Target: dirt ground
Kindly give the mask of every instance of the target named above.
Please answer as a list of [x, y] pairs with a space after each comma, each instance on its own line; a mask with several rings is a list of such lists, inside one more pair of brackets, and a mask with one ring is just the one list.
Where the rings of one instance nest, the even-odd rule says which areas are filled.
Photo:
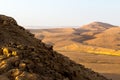
[[101, 55], [92, 54], [88, 53], [73, 52], [60, 52], [64, 55], [67, 56], [71, 59], [78, 63], [85, 65], [85, 67], [89, 68], [105, 76], [110, 79], [115, 80], [120, 80], [120, 57], [116, 56]]

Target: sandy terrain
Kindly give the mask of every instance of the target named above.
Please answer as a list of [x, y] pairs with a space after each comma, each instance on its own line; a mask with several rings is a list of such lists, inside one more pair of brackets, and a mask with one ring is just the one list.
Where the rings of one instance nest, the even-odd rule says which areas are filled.
[[61, 52], [62, 54], [67, 56], [71, 58], [69, 59], [71, 59], [78, 63], [85, 65], [85, 67], [89, 68], [104, 75], [105, 76], [110, 79], [116, 80], [120, 80], [120, 57], [115, 56], [101, 55], [90, 54], [86, 53], [74, 52]]
[[[119, 40], [120, 34], [120, 28], [116, 26], [111, 25], [106, 23], [98, 22], [94, 22], [83, 26], [79, 28], [57, 28], [53, 29], [31, 30], [30, 31], [35, 34], [35, 37], [42, 40], [44, 42], [48, 44], [50, 44], [54, 45], [54, 49], [57, 51], [61, 50], [64, 52], [59, 52], [66, 56], [70, 57], [70, 59], [71, 59], [78, 63], [85, 65], [85, 67], [89, 68], [93, 70], [102, 74], [108, 78], [112, 78], [114, 80], [120, 80], [120, 57], [114, 56], [107, 56], [110, 55], [116, 55], [120, 56], [119, 52], [120, 48], [120, 38]], [[90, 53], [105, 54], [109, 54], [107, 55], [100, 55], [92, 54]], [[80, 53], [82, 52], [87, 52], [85, 53]], [[75, 52], [72, 52], [73, 51]]]

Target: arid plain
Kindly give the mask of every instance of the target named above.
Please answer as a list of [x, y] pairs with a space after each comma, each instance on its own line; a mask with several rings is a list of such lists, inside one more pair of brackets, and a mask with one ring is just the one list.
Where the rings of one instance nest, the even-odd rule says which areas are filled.
[[100, 73], [110, 79], [116, 80], [120, 80], [120, 44], [120, 27], [105, 23], [99, 22], [94, 22], [83, 26], [79, 28], [63, 28], [45, 29], [30, 29], [30, 30], [34, 35], [35, 33], [36, 38], [40, 39], [44, 42], [49, 45], [54, 45], [54, 49], [59, 52], [73, 60], [78, 63], [82, 64], [86, 67], [91, 69], [99, 73]]

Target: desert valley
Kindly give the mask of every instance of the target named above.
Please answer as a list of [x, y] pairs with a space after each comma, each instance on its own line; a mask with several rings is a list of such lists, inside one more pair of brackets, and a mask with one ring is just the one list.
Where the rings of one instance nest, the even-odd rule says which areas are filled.
[[120, 80], [120, 27], [115, 25], [107, 24], [109, 23], [98, 22], [94, 22], [86, 25], [84, 25], [78, 28], [62, 28], [44, 29], [29, 29], [34, 35], [35, 33], [35, 37], [41, 40], [47, 44], [48, 45], [52, 45], [54, 49], [55, 50], [68, 57], [77, 63], [85, 65], [85, 67], [89, 68], [95, 71], [100, 73], [110, 79], [110, 78], [114, 80]]

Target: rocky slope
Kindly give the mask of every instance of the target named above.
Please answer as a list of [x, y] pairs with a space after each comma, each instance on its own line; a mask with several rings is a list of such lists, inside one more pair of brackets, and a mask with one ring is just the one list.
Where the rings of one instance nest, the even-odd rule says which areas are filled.
[[0, 80], [109, 80], [104, 77], [93, 71], [84, 67], [83, 65], [77, 64], [60, 54], [56, 52], [52, 49], [52, 46], [49, 46], [43, 43], [34, 37], [34, 35], [30, 33], [22, 27], [18, 25], [16, 21], [13, 18], [2, 15], [0, 15]]

